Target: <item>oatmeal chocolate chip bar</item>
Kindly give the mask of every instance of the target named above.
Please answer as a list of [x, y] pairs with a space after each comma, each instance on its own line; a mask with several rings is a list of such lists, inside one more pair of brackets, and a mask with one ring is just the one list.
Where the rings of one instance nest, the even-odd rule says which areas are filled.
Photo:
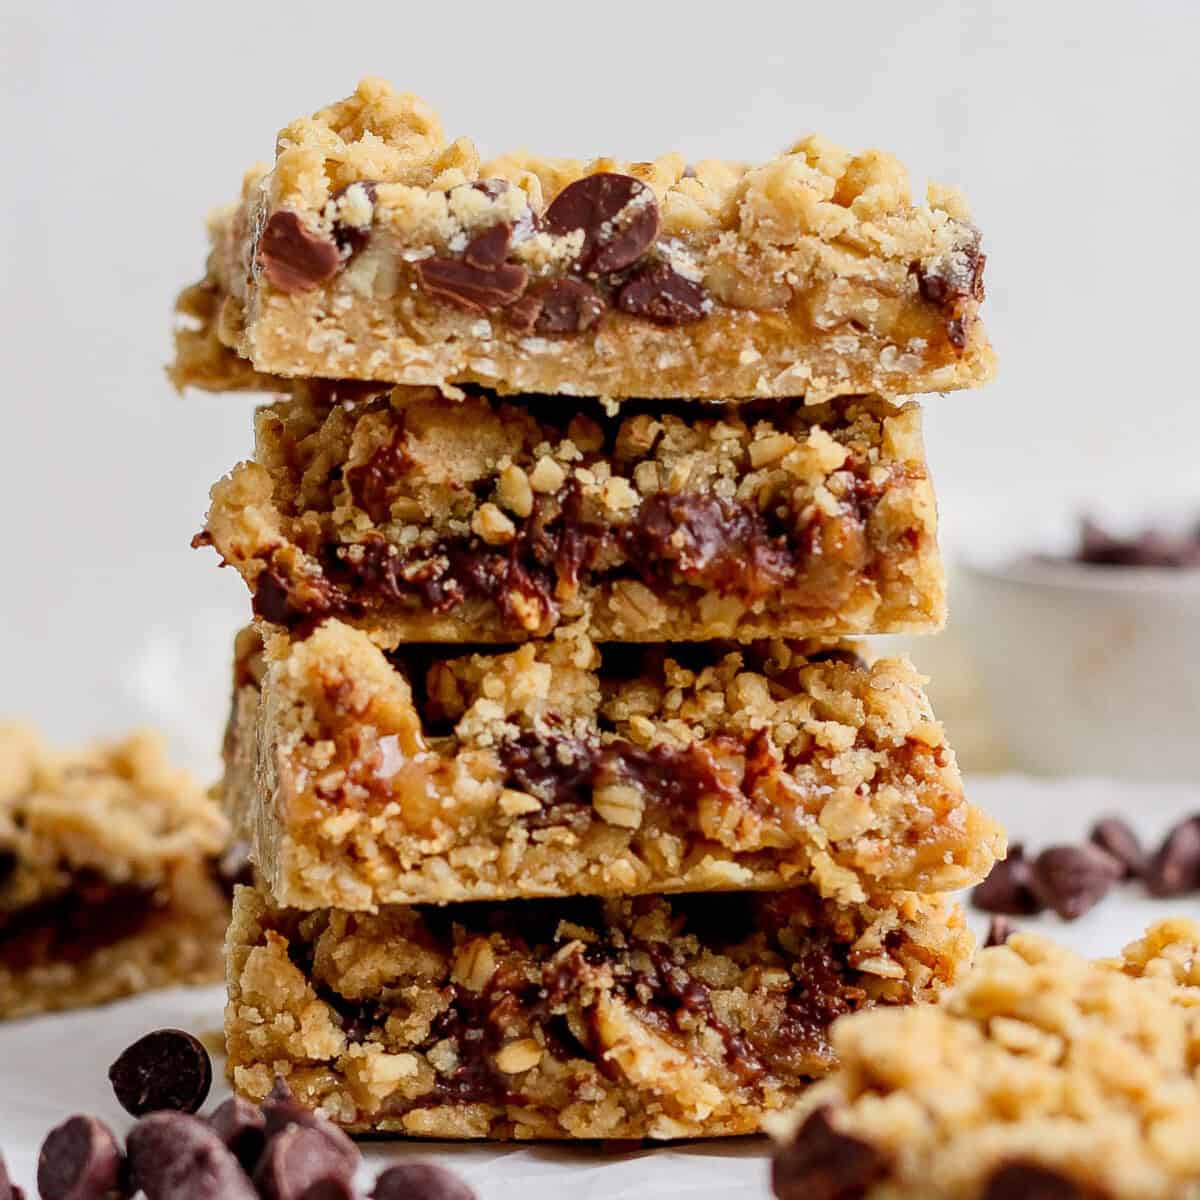
[[863, 1014], [838, 1023], [831, 1037], [840, 1070], [806, 1096], [774, 1166], [778, 1200], [828, 1200], [849, 1195], [871, 1200], [1012, 1200], [1025, 1197], [1060, 1197], [1064, 1200], [1175, 1200], [1200, 1195], [1200, 951], [1200, 924], [1175, 920], [1159, 923], [1115, 961], [1092, 963], [1031, 934], [1016, 934], [1002, 947], [985, 950], [961, 984], [946, 994], [937, 1007]]
[[276, 908], [261, 891], [239, 888], [228, 943], [229, 1000], [226, 1012], [228, 1070], [235, 1089], [260, 1101], [281, 1074], [298, 1099], [348, 1129], [444, 1138], [670, 1138], [751, 1133], [765, 1114], [792, 1105], [806, 1084], [832, 1067], [827, 1028], [839, 1015], [873, 1006], [930, 1000], [959, 974], [973, 948], [959, 910], [940, 897], [891, 896], [884, 900], [841, 907], [802, 887], [776, 893], [588, 898], [385, 908], [374, 914]]
[[828, 396], [869, 392], [898, 395], [976, 386], [990, 378], [995, 360], [979, 319], [984, 257], [962, 196], [932, 184], [924, 207], [913, 203], [905, 170], [891, 155], [872, 150], [855, 155], [813, 135], [759, 166], [710, 160], [688, 167], [677, 154], [642, 163], [513, 155], [484, 164], [466, 138], [446, 144], [436, 115], [419, 99], [367, 78], [352, 96], [288, 126], [279, 135], [274, 166], [249, 172], [239, 201], [212, 217], [208, 276], [185, 294], [176, 383], [219, 386], [246, 384], [244, 368], [231, 361], [226, 382], [212, 352], [219, 341], [266, 375], [362, 379], [422, 385], [477, 383], [511, 393], [695, 398]]
[[887, 890], [933, 892], [961, 887], [985, 876], [1004, 843], [1000, 829], [964, 799], [958, 768], [922, 691], [922, 679], [904, 659], [865, 664], [846, 646], [824, 643], [699, 644], [664, 647], [596, 646], [584, 639], [527, 643], [513, 651], [447, 654], [446, 649], [406, 647], [386, 654], [361, 631], [330, 620], [302, 641], [276, 636], [262, 655], [249, 632], [241, 639], [234, 708], [226, 741], [226, 800], [276, 900], [300, 908], [371, 909], [378, 905], [541, 896], [777, 888], [801, 883], [845, 903]]
[[582, 402], [571, 415], [554, 399], [522, 397], [520, 405], [480, 392], [452, 402], [433, 389], [400, 388], [344, 404], [346, 385], [299, 385], [295, 395], [258, 412], [256, 455], [215, 486], [204, 541], [247, 579], [258, 617], [290, 627], [334, 614], [367, 628], [377, 642], [516, 642], [577, 621], [596, 640], [645, 641], [887, 633], [936, 629], [944, 619], [944, 579], [936, 541], [936, 504], [924, 461], [918, 407], [860, 398], [807, 407], [802, 401], [772, 402], [771, 407], [624, 406], [610, 418], [599, 404]]
[[0, 723], [0, 1018], [98, 1004], [129, 994], [178, 983], [213, 982], [221, 978], [221, 946], [229, 912], [229, 891], [222, 884], [218, 861], [227, 841], [228, 825], [214, 802], [183, 772], [169, 766], [161, 738], [145, 732], [82, 752], [52, 753], [26, 725]]

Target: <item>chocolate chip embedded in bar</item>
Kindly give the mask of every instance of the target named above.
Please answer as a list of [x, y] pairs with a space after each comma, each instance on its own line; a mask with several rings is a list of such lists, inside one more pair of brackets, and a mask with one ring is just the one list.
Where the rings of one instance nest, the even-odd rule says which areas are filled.
[[212, 800], [187, 774], [169, 766], [162, 739], [146, 732], [79, 752], [54, 753], [26, 726], [0, 723], [0, 1018], [106, 1002], [132, 992], [179, 983], [216, 981], [221, 977], [220, 952], [229, 899], [214, 875], [213, 864], [228, 839], [228, 826]]
[[1152, 927], [1116, 959], [1093, 963], [1028, 932], [1013, 934], [1004, 945], [982, 951], [960, 984], [931, 1005], [848, 1014], [835, 1024], [831, 1041], [842, 1066], [806, 1094], [790, 1120], [780, 1122], [774, 1188], [780, 1200], [964, 1200], [1176, 1200], [1193, 1192], [1200, 1179], [1200, 1154], [1190, 1133], [1200, 1120], [1200, 1084], [1196, 1081], [1196, 964], [1200, 951], [1200, 924], [1177, 918]]
[[582, 622], [597, 639], [631, 641], [912, 632], [937, 628], [944, 615], [944, 580], [936, 542], [936, 505], [926, 467], [916, 404], [897, 408], [880, 399], [854, 398], [820, 406], [778, 401], [766, 406], [627, 405], [612, 417], [598, 404], [580, 403], [570, 415], [542, 396], [510, 402], [485, 392], [450, 401], [432, 389], [399, 388], [343, 405], [341, 389], [296, 385], [293, 397], [259, 411], [255, 456], [214, 487], [206, 531], [197, 544], [211, 544], [249, 583], [258, 616], [292, 628], [333, 615], [364, 626], [383, 644], [422, 641], [513, 642]]
[[230, 349], [226, 385], [263, 386], [234, 360], [240, 355], [263, 375], [365, 379], [436, 386], [477, 383], [515, 394], [710, 398], [807, 396], [814, 400], [862, 392], [902, 395], [977, 386], [991, 376], [994, 358], [979, 320], [985, 256], [961, 195], [932, 185], [925, 204], [913, 203], [904, 167], [878, 150], [853, 154], [812, 135], [759, 166], [709, 160], [688, 167], [677, 154], [642, 163], [513, 155], [483, 164], [469, 141], [446, 143], [436, 117], [421, 101], [368, 78], [352, 96], [284, 129], [272, 170], [247, 177], [241, 199], [212, 225], [207, 330], [183, 329], [174, 375], [179, 384], [222, 386], [212, 347], [220, 341]]
[[801, 887], [778, 893], [558, 900], [384, 908], [375, 914], [279, 909], [261, 891], [239, 890], [230, 937], [230, 997], [226, 1015], [231, 1080], [238, 1091], [257, 1101], [271, 1088], [275, 1071], [284, 1072], [297, 1101], [334, 1116], [346, 1129], [443, 1138], [674, 1138], [754, 1133], [765, 1114], [794, 1102], [811, 1080], [831, 1069], [827, 1028], [849, 1011], [932, 999], [960, 975], [972, 948], [960, 914], [941, 897], [893, 896], [860, 904], [836, 905]]
[[567, 638], [527, 644], [515, 650], [474, 654], [408, 646], [388, 655], [363, 632], [329, 620], [302, 639], [272, 638], [253, 670], [241, 666], [226, 748], [225, 802], [252, 843], [260, 875], [280, 902], [303, 907], [372, 908], [379, 904], [531, 896], [771, 887], [808, 881], [824, 895], [847, 900], [891, 890], [940, 891], [980, 880], [1004, 846], [999, 828], [965, 800], [956, 766], [911, 665], [900, 659], [863, 664], [824, 643], [710, 643], [664, 647], [603, 646]]

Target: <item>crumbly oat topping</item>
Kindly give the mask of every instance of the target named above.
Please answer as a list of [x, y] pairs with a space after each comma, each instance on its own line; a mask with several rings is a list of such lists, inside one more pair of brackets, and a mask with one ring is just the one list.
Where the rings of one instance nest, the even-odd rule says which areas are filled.
[[[983, 951], [973, 971], [935, 1007], [848, 1017], [832, 1035], [841, 1070], [805, 1097], [795, 1122], [800, 1135], [780, 1152], [776, 1193], [785, 1198], [823, 1194], [805, 1189], [805, 1166], [814, 1162], [818, 1139], [825, 1163], [835, 1157], [858, 1174], [859, 1195], [880, 1200], [960, 1200], [978, 1197], [994, 1200], [1034, 1193], [1012, 1189], [1022, 1180], [1048, 1188], [1042, 1194], [1094, 1200], [1173, 1200], [1200, 1195], [1200, 1148], [1193, 1134], [1200, 1117], [1200, 1030], [1197, 991], [1200, 925], [1177, 919], [1155, 925], [1116, 960], [1093, 964], [1036, 936], [1016, 933], [1004, 946]], [[846, 1139], [871, 1153], [833, 1154], [830, 1147]]]
[[[677, 154], [646, 163], [511, 156], [484, 164], [466, 139], [447, 144], [428, 106], [375, 80], [364, 80], [353, 96], [283, 130], [274, 166], [247, 174], [240, 205], [216, 218], [210, 276], [226, 298], [215, 323], [223, 340], [265, 372], [442, 385], [473, 381], [505, 390], [598, 395], [774, 396], [804, 394], [816, 399], [849, 392], [909, 393], [976, 385], [991, 375], [992, 355], [978, 320], [984, 259], [961, 197], [949, 189], [930, 187], [925, 206], [913, 205], [903, 166], [878, 150], [853, 155], [812, 137], [761, 166], [702, 161], [690, 172]], [[201, 370], [191, 382], [211, 386], [212, 374]]]
[[850, 648], [822, 643], [707, 644], [667, 647], [598, 646], [578, 636], [527, 644], [514, 651], [468, 654], [410, 647], [387, 655], [364, 633], [330, 620], [304, 640], [272, 639], [261, 684], [238, 688], [226, 752], [226, 801], [257, 850], [257, 862], [277, 899], [303, 907], [369, 908], [380, 903], [513, 896], [777, 887], [806, 880], [821, 894], [852, 903], [882, 889], [944, 890], [981, 878], [1004, 845], [998, 829], [964, 800], [956, 765], [910, 664], [893, 658], [867, 666]]
[[519, 405], [479, 392], [451, 402], [433, 389], [400, 388], [373, 396], [344, 385], [308, 384], [258, 414], [256, 456], [215, 486], [205, 538], [248, 579], [258, 615], [292, 627], [330, 614], [363, 621], [379, 640], [514, 641], [582, 620], [595, 638], [637, 640], [890, 632], [936, 627], [943, 617], [944, 589], [936, 542], [936, 506], [925, 466], [917, 407], [861, 397], [818, 407], [795, 401], [766, 408], [627, 404], [612, 418], [597, 404], [580, 404], [570, 416], [547, 397], [522, 397]]
[[240, 1093], [260, 1099], [281, 1074], [299, 1099], [348, 1128], [453, 1138], [684, 1137], [753, 1132], [765, 1114], [790, 1103], [809, 1079], [830, 1069], [826, 1029], [839, 1012], [930, 999], [957, 976], [972, 947], [959, 912], [940, 899], [907, 896], [846, 908], [820, 902], [803, 889], [768, 895], [556, 901], [386, 909], [374, 915], [280, 909], [249, 888], [238, 892], [229, 944], [230, 998], [226, 1013], [230, 1077]]

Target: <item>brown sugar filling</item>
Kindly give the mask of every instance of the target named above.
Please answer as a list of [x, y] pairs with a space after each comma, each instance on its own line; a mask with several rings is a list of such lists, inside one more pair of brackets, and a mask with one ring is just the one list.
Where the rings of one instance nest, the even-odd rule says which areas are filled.
[[0, 965], [14, 972], [57, 962], [78, 963], [99, 950], [138, 933], [152, 915], [166, 904], [157, 889], [138, 884], [114, 883], [91, 869], [73, 871], [66, 887], [61, 893], [0, 915]]
[[802, 607], [833, 608], [845, 601], [870, 565], [867, 524], [882, 487], [858, 476], [837, 517], [818, 511], [799, 529], [775, 512], [708, 493], [655, 493], [642, 501], [634, 518], [623, 526], [606, 524], [583, 515], [580, 489], [573, 479], [554, 496], [540, 497], [508, 546], [498, 550], [473, 535], [401, 551], [378, 532], [356, 542], [330, 541], [300, 549], [310, 557], [301, 570], [293, 569], [294, 554], [275, 552], [257, 582], [253, 609], [262, 618], [287, 627], [333, 615], [357, 617], [392, 605], [415, 605], [436, 613], [448, 612], [472, 598], [493, 601], [515, 627], [536, 628], [556, 620], [561, 606], [581, 585], [632, 577], [659, 591], [680, 583], [753, 602], [782, 591]]
[[[845, 946], [819, 925], [806, 929], [800, 946], [782, 947], [790, 921], [809, 902], [795, 892], [763, 896], [694, 894], [671, 898], [677, 936], [697, 935], [705, 949], [739, 958], [749, 942], [753, 959], [791, 965], [791, 983], [778, 992], [768, 1014], [747, 1028], [735, 1028], [717, 1016], [710, 986], [688, 970], [683, 954], [666, 942], [640, 940], [623, 929], [604, 926], [601, 901], [590, 898], [457, 905], [451, 910], [418, 906], [432, 937], [449, 956], [462, 935], [501, 933], [508, 951], [481, 992], [453, 983], [445, 989], [447, 1005], [432, 1024], [420, 1052], [448, 1039], [454, 1050], [455, 1068], [439, 1075], [431, 1089], [416, 1098], [396, 1098], [385, 1108], [389, 1115], [447, 1104], [529, 1104], [512, 1077], [494, 1065], [497, 1052], [514, 1036], [535, 1036], [546, 1052], [561, 1061], [585, 1060], [610, 1079], [619, 1079], [619, 1069], [607, 1059], [597, 1022], [596, 996], [606, 994], [621, 1001], [656, 1035], [699, 1054], [699, 1036], [706, 1028], [717, 1034], [722, 1063], [740, 1087], [756, 1090], [763, 1081], [799, 1084], [826, 1070], [831, 1054], [826, 1031], [837, 1017], [861, 1007], [867, 999]], [[293, 942], [289, 951], [294, 962], [338, 1015], [349, 1041], [366, 1042], [386, 1025], [390, 1013], [386, 1001], [347, 999], [312, 975], [311, 947]], [[595, 940], [569, 942], [562, 925], [592, 930]]]

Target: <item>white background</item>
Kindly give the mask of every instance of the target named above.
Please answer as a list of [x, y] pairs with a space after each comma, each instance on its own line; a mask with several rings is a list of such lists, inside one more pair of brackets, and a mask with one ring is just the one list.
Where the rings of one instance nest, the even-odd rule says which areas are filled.
[[160, 715], [187, 735], [186, 753], [207, 762], [216, 743], [229, 634], [248, 608], [238, 579], [187, 543], [202, 521], [208, 485], [249, 449], [249, 405], [238, 398], [172, 394], [163, 376], [173, 293], [202, 270], [204, 212], [234, 194], [244, 167], [270, 155], [278, 126], [350, 90], [361, 73], [380, 73], [439, 106], [449, 135], [471, 134], [489, 155], [522, 143], [552, 153], [763, 157], [811, 129], [854, 147], [875, 145], [894, 151], [917, 172], [965, 187], [989, 251], [987, 320], [1003, 363], [1000, 380], [984, 393], [931, 399], [927, 424], [948, 539], [973, 548], [1051, 513], [1101, 501], [1142, 507], [1199, 491], [1200, 400], [1194, 381], [1200, 257], [1197, 238], [1200, 5], [1193, 0], [1007, 2], [691, 3], [312, 3], [295, 0], [211, 0], [207, 3], [7, 3], [0, 6], [0, 87], [3, 93], [3, 268], [0, 272], [0, 713], [35, 717], [61, 739], [118, 728], [133, 717]]

